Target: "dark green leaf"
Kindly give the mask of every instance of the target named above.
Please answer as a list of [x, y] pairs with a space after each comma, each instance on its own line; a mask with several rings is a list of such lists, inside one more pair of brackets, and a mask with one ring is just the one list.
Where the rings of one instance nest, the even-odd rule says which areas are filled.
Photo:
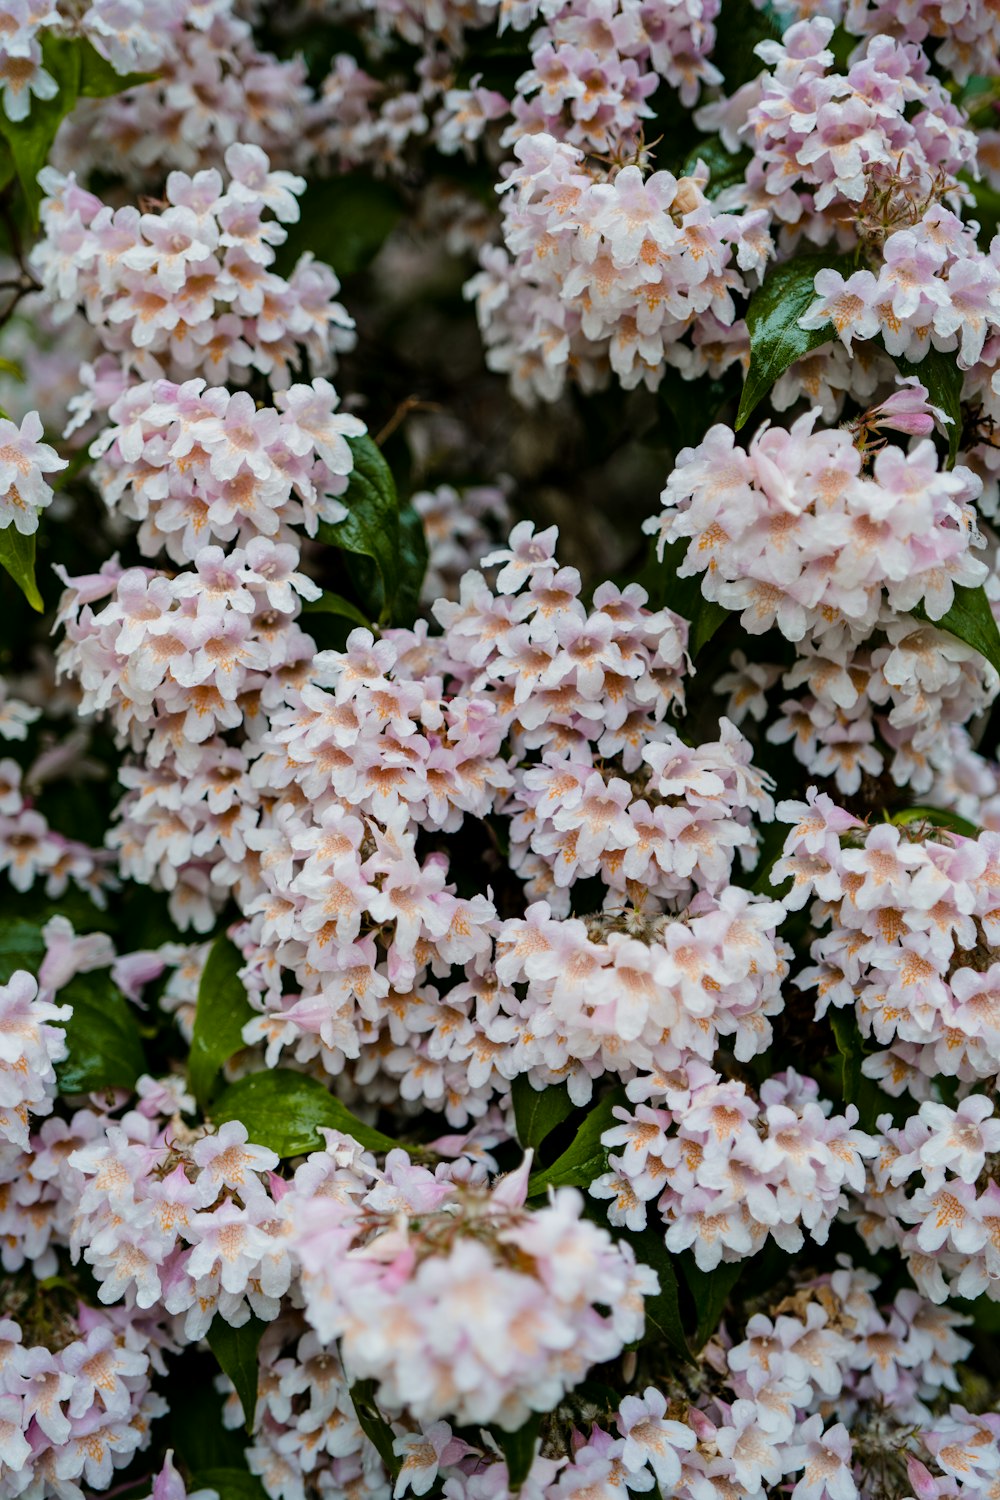
[[717, 1328], [731, 1291], [743, 1270], [744, 1262], [722, 1262], [710, 1272], [699, 1270], [691, 1253], [686, 1253], [677, 1260], [683, 1266], [682, 1273], [691, 1295], [696, 1313], [696, 1327], [693, 1339], [693, 1347], [699, 1352]]
[[360, 1121], [316, 1079], [287, 1069], [276, 1069], [248, 1075], [227, 1087], [211, 1107], [210, 1116], [217, 1125], [230, 1120], [240, 1120], [245, 1126], [251, 1141], [269, 1148], [282, 1157], [296, 1156], [322, 1148], [321, 1128], [332, 1128], [351, 1136], [364, 1148], [377, 1152], [386, 1152], [403, 1144]]
[[890, 1103], [874, 1081], [863, 1075], [862, 1066], [866, 1053], [854, 1010], [850, 1007], [832, 1008], [829, 1012], [831, 1027], [842, 1061], [842, 1087], [845, 1104], [854, 1104], [858, 1110], [858, 1123], [861, 1130], [870, 1131], [874, 1129], [877, 1117]]
[[32, 224], [36, 224], [42, 193], [36, 177], [46, 162], [60, 125], [76, 104], [80, 92], [82, 49], [84, 45], [81, 38], [62, 37], [47, 31], [42, 34], [42, 65], [58, 86], [55, 96], [47, 101], [32, 96], [28, 116], [23, 121], [13, 121], [0, 111], [0, 132], [6, 140], [11, 151], [16, 172], [29, 212]]
[[66, 1095], [113, 1088], [131, 1089], [146, 1066], [139, 1029], [133, 1011], [105, 970], [76, 976], [58, 992], [58, 1002], [73, 1005], [73, 1016], [64, 1026], [69, 1053], [67, 1059], [56, 1065], [59, 1091]]
[[553, 1130], [572, 1112], [574, 1107], [564, 1085], [553, 1085], [540, 1090], [534, 1088], [526, 1074], [514, 1078], [511, 1091], [518, 1140], [525, 1149], [537, 1149]]
[[355, 460], [346, 491], [340, 498], [348, 509], [348, 517], [337, 523], [321, 522], [318, 529], [319, 539], [347, 552], [371, 558], [377, 570], [381, 587], [366, 602], [373, 618], [388, 618], [397, 590], [399, 579], [400, 533], [398, 500], [392, 474], [374, 441], [366, 435], [349, 440]]
[[847, 257], [822, 254], [799, 255], [769, 270], [760, 288], [751, 296], [746, 315], [751, 348], [750, 364], [741, 397], [735, 425], [739, 430], [776, 381], [794, 362], [829, 341], [835, 335], [831, 324], [809, 332], [799, 327], [799, 321], [816, 299], [814, 284], [816, 273], [825, 268], [838, 269], [847, 276], [854, 265]]
[[864, 1054], [863, 1044], [853, 1008], [837, 1008], [828, 1011], [832, 1031], [842, 1060], [842, 1085], [844, 1101], [848, 1103], [857, 1103], [862, 1077], [861, 1066]]
[[939, 620], [931, 621], [922, 603], [914, 606], [911, 612], [916, 618], [934, 624], [937, 628], [948, 632], [972, 647], [1000, 672], [1000, 634], [983, 586], [973, 588], [955, 585], [953, 606]]
[[[662, 562], [654, 561], [653, 565], [659, 574], [656, 591], [650, 589], [651, 601], [658, 607], [666, 606], [689, 620], [689, 650], [693, 661], [730, 614], [725, 608], [716, 602], [705, 599], [702, 593], [702, 574], [680, 577], [678, 571], [684, 560], [689, 543], [683, 538], [665, 546]], [[648, 575], [644, 573], [642, 581], [646, 587]]]
[[189, 1493], [197, 1490], [208, 1489], [215, 1491], [221, 1500], [267, 1500], [266, 1492], [258, 1478], [245, 1469], [229, 1468], [210, 1468], [194, 1472], [188, 1487]]
[[704, 193], [707, 198], [714, 199], [726, 188], [744, 182], [747, 166], [752, 159], [752, 153], [747, 147], [734, 154], [728, 151], [718, 136], [709, 136], [702, 141], [689, 153], [677, 176], [692, 176], [700, 159], [709, 169], [710, 177]]
[[365, 1434], [375, 1447], [393, 1480], [397, 1478], [401, 1468], [401, 1459], [394, 1451], [392, 1430], [376, 1403], [374, 1380], [363, 1380], [355, 1383], [349, 1388], [358, 1422]]
[[259, 1371], [259, 1345], [267, 1324], [253, 1314], [245, 1324], [235, 1328], [217, 1312], [208, 1330], [207, 1341], [221, 1369], [230, 1378], [242, 1407], [247, 1435], [253, 1432], [258, 1393]]
[[625, 1233], [620, 1237], [632, 1246], [638, 1262], [651, 1266], [659, 1276], [660, 1290], [656, 1295], [645, 1299], [645, 1329], [641, 1343], [659, 1341], [684, 1360], [690, 1362], [691, 1358], [683, 1326], [679, 1300], [679, 1290], [674, 1264], [675, 1257], [666, 1249], [663, 1230], [651, 1224], [639, 1233]]
[[892, 815], [892, 823], [898, 825], [906, 825], [914, 823], [927, 823], [930, 827], [947, 829], [968, 838], [977, 838], [982, 831], [970, 821], [952, 812], [928, 806], [916, 806], [899, 811]]
[[80, 61], [79, 92], [81, 97], [102, 98], [112, 96], [156, 79], [157, 74], [139, 72], [120, 74], [84, 37], [77, 37], [72, 40], [78, 48]]
[[905, 377], [916, 376], [927, 390], [930, 403], [940, 408], [951, 421], [944, 429], [949, 449], [948, 467], [953, 465], [957, 455], [963, 427], [961, 404], [963, 373], [958, 366], [955, 354], [942, 352], [931, 348], [920, 362], [912, 362], [900, 356], [893, 357], [899, 373]]
[[531, 1469], [538, 1447], [543, 1413], [532, 1412], [526, 1421], [516, 1431], [508, 1431], [495, 1425], [490, 1428], [503, 1454], [507, 1465], [509, 1490], [515, 1494], [520, 1491]]
[[36, 533], [25, 536], [18, 532], [12, 524], [0, 530], [0, 564], [20, 588], [31, 607], [40, 613], [44, 606], [35, 579]]
[[532, 1198], [543, 1193], [550, 1187], [571, 1186], [586, 1187], [607, 1168], [607, 1151], [601, 1144], [600, 1136], [618, 1123], [613, 1114], [614, 1108], [628, 1102], [623, 1088], [617, 1088], [592, 1108], [583, 1120], [570, 1146], [556, 1160], [553, 1164], [534, 1173], [529, 1180], [528, 1195]]
[[348, 619], [355, 624], [369, 629], [372, 623], [357, 607], [337, 593], [325, 591], [318, 599], [303, 601], [302, 613], [330, 614]]
[[199, 1105], [205, 1106], [221, 1068], [232, 1055], [243, 1047], [242, 1028], [255, 1014], [247, 999], [245, 987], [239, 977], [242, 959], [238, 949], [223, 935], [216, 939], [210, 951], [200, 980], [188, 1066], [188, 1076], [192, 1091]]
[[6, 984], [16, 970], [23, 969], [35, 975], [45, 953], [45, 944], [40, 925], [18, 918], [6, 918], [0, 921], [0, 983]]
[[392, 612], [393, 624], [410, 626], [418, 615], [420, 606], [420, 595], [428, 560], [427, 544], [421, 517], [411, 504], [404, 504], [399, 511], [400, 554], [399, 559], [399, 582]]

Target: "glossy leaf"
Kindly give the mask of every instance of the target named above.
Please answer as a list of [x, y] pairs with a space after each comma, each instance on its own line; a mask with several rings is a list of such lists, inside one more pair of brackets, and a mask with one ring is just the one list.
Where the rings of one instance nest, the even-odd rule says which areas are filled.
[[105, 1089], [132, 1089], [139, 1075], [146, 1071], [146, 1062], [136, 1016], [105, 970], [76, 976], [58, 992], [58, 1002], [73, 1005], [73, 1015], [64, 1027], [69, 1056], [56, 1066], [59, 1091], [66, 1095]]
[[621, 1235], [631, 1246], [638, 1262], [651, 1266], [658, 1275], [660, 1286], [659, 1293], [645, 1299], [645, 1329], [641, 1343], [656, 1341], [663, 1344], [685, 1361], [691, 1360], [681, 1314], [679, 1288], [675, 1268], [675, 1257], [667, 1250], [662, 1229], [654, 1224], [637, 1233], [629, 1233]]
[[701, 590], [702, 575], [678, 576], [690, 543], [682, 538], [665, 546], [662, 561], [657, 558], [655, 548], [640, 581], [650, 594], [651, 604], [657, 608], [666, 606], [689, 621], [688, 649], [694, 660], [731, 613], [716, 602], [705, 599]]
[[0, 983], [6, 984], [17, 969], [26, 969], [34, 976], [46, 952], [40, 925], [20, 918], [8, 917], [0, 920]]
[[31, 607], [40, 613], [44, 606], [35, 579], [36, 532], [24, 537], [12, 524], [0, 530], [0, 564], [21, 590]]
[[78, 50], [80, 67], [79, 82], [79, 93], [81, 97], [104, 98], [115, 95], [156, 79], [158, 74], [150, 72], [132, 72], [121, 74], [100, 54], [88, 40], [77, 36], [73, 41]]
[[345, 551], [372, 559], [377, 571], [380, 589], [373, 592], [369, 601], [373, 617], [387, 618], [398, 587], [400, 541], [399, 508], [395, 485], [391, 472], [376, 444], [366, 435], [349, 440], [354, 456], [354, 464], [345, 493], [339, 497], [348, 510], [348, 516], [336, 523], [321, 522], [318, 529], [320, 539]]
[[691, 150], [677, 175], [682, 176], [694, 175], [699, 159], [709, 168], [710, 177], [704, 193], [708, 199], [713, 200], [726, 188], [743, 183], [747, 167], [752, 159], [752, 153], [746, 147], [734, 154], [725, 147], [718, 135], [707, 137]]
[[151, 75], [141, 74], [118, 75], [83, 36], [62, 36], [47, 30], [41, 33], [42, 64], [58, 86], [54, 97], [47, 100], [31, 97], [29, 114], [21, 121], [12, 121], [0, 110], [0, 133], [7, 142], [32, 223], [36, 224], [42, 192], [37, 180], [39, 171], [45, 166], [61, 122], [74, 108], [79, 97], [107, 97], [147, 80]]
[[395, 1453], [392, 1429], [377, 1405], [374, 1380], [357, 1381], [349, 1388], [359, 1426], [375, 1447], [393, 1480], [397, 1478], [401, 1468], [401, 1457]]
[[269, 1148], [282, 1157], [296, 1156], [322, 1148], [321, 1128], [333, 1128], [351, 1136], [365, 1148], [380, 1153], [395, 1149], [402, 1144], [360, 1121], [316, 1079], [287, 1069], [276, 1069], [248, 1075], [226, 1088], [210, 1109], [211, 1118], [218, 1125], [230, 1120], [240, 1120], [245, 1126], [251, 1141]]
[[231, 1380], [242, 1407], [246, 1432], [250, 1434], [253, 1430], [258, 1394], [259, 1370], [259, 1345], [267, 1324], [254, 1315], [238, 1327], [232, 1326], [217, 1312], [208, 1330], [207, 1341], [222, 1370]]
[[518, 1140], [525, 1149], [537, 1149], [551, 1133], [575, 1109], [564, 1085], [553, 1085], [539, 1090], [534, 1088], [526, 1075], [522, 1074], [514, 1078], [511, 1091]]
[[392, 618], [394, 625], [411, 626], [420, 611], [420, 593], [426, 571], [428, 559], [427, 544], [421, 517], [411, 504], [404, 504], [399, 511], [400, 545], [397, 594], [393, 605]]
[[543, 1413], [532, 1412], [525, 1422], [515, 1431], [507, 1431], [494, 1425], [490, 1429], [500, 1448], [507, 1465], [509, 1490], [515, 1494], [519, 1492], [530, 1472], [538, 1448]]
[[914, 616], [954, 635], [977, 651], [1000, 672], [1000, 634], [983, 586], [972, 588], [955, 585], [953, 606], [939, 620], [931, 621], [922, 604], [917, 604], [911, 611]]
[[814, 284], [816, 273], [825, 268], [839, 269], [847, 276], [853, 264], [847, 257], [822, 254], [800, 255], [770, 269], [759, 289], [751, 296], [746, 315], [751, 349], [750, 363], [740, 401], [735, 425], [738, 431], [781, 375], [797, 360], [831, 340], [835, 331], [829, 324], [814, 330], [801, 329], [799, 321], [816, 299]]
[[895, 363], [900, 374], [907, 377], [916, 376], [926, 388], [930, 403], [938, 407], [951, 419], [944, 429], [948, 442], [949, 466], [953, 465], [957, 456], [963, 428], [961, 401], [963, 373], [958, 366], [955, 354], [942, 352], [931, 348], [921, 361], [912, 362], [900, 356], [895, 356]]
[[188, 1066], [188, 1076], [193, 1094], [200, 1105], [205, 1106], [221, 1068], [232, 1055], [243, 1047], [242, 1029], [255, 1014], [247, 998], [245, 987], [239, 976], [243, 956], [224, 934], [213, 943], [200, 979]]
[[303, 602], [301, 611], [305, 614], [329, 614], [345, 618], [355, 624], [369, 629], [372, 623], [355, 605], [335, 592], [325, 591], [318, 599]]
[[850, 1007], [831, 1008], [828, 1013], [832, 1031], [842, 1060], [842, 1089], [845, 1103], [855, 1105], [858, 1111], [858, 1126], [866, 1131], [874, 1130], [877, 1117], [890, 1102], [875, 1082], [864, 1075], [862, 1066], [866, 1052], [854, 1010]]
[[857, 1103], [862, 1078], [863, 1044], [852, 1007], [832, 1007], [828, 1013], [831, 1027], [842, 1062], [842, 1088], [845, 1102]]
[[977, 838], [981, 831], [975, 824], [955, 813], [930, 806], [916, 806], [896, 812], [891, 820], [894, 825], [906, 825], [925, 822], [931, 827], [945, 829], [969, 838]]
[[529, 1180], [528, 1195], [532, 1197], [542, 1194], [550, 1187], [573, 1186], [586, 1188], [599, 1175], [606, 1170], [607, 1152], [599, 1137], [617, 1123], [613, 1109], [628, 1102], [623, 1088], [617, 1088], [592, 1108], [583, 1120], [570, 1146], [550, 1165], [533, 1174]]

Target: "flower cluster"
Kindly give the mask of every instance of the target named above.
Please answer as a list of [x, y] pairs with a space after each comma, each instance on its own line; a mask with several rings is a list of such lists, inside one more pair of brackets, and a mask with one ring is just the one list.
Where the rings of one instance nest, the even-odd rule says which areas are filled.
[[864, 1160], [878, 1149], [872, 1138], [855, 1129], [857, 1110], [850, 1104], [845, 1116], [832, 1116], [814, 1081], [790, 1071], [765, 1081], [757, 1101], [742, 1082], [722, 1080], [707, 1064], [694, 1063], [641, 1091], [646, 1098], [662, 1098], [662, 1106], [639, 1104], [634, 1114], [621, 1107], [614, 1112], [622, 1122], [601, 1136], [606, 1147], [625, 1149], [609, 1155], [609, 1172], [592, 1183], [591, 1194], [610, 1199], [610, 1222], [642, 1230], [647, 1222], [646, 1202], [654, 1199], [666, 1226], [666, 1249], [675, 1253], [690, 1247], [701, 1270], [711, 1271], [723, 1260], [736, 1260], [758, 1252], [769, 1234], [783, 1250], [800, 1251], [805, 1233], [824, 1244], [835, 1216], [847, 1206], [846, 1186], [860, 1193], [865, 1183]]
[[926, 1099], [901, 1128], [893, 1127], [889, 1115], [878, 1121], [885, 1141], [871, 1170], [870, 1189], [858, 1211], [858, 1225], [869, 1245], [898, 1247], [920, 1292], [936, 1304], [944, 1301], [950, 1292], [971, 1299], [983, 1294], [1000, 1301], [1000, 1185], [997, 1181], [1000, 1126], [991, 1099], [978, 1093], [968, 1096], [955, 1108]]
[[163, 376], [180, 380], [203, 369], [215, 380], [248, 381], [253, 371], [268, 377], [274, 388], [284, 388], [305, 358], [318, 374], [334, 368], [336, 352], [353, 345], [352, 321], [336, 299], [340, 284], [329, 267], [305, 254], [287, 279], [270, 270], [287, 234], [282, 224], [297, 220], [305, 179], [272, 169], [265, 153], [256, 145], [232, 144], [224, 153], [228, 183], [214, 167], [191, 175], [176, 169], [167, 178], [163, 207], [143, 213], [131, 204], [114, 210], [67, 175], [46, 168], [42, 218], [45, 234], [32, 253], [32, 263], [58, 319], [66, 320], [80, 304], [105, 349], [118, 358], [100, 362], [92, 377], [95, 398], [109, 406], [118, 372], [154, 381]]
[[[297, 524], [314, 536], [320, 520], [336, 523], [347, 514], [340, 500], [354, 462], [347, 438], [364, 433], [364, 423], [337, 410], [339, 398], [330, 382], [321, 376], [308, 383], [275, 392], [273, 407], [261, 407], [248, 392], [209, 387], [201, 377], [178, 385], [168, 381], [144, 382], [127, 388], [109, 407], [109, 422], [95, 443], [95, 481], [106, 503], [139, 524], [139, 547], [150, 558], [165, 550], [177, 563], [191, 562], [212, 542], [257, 544], [278, 607], [290, 608], [281, 579], [291, 572], [302, 540], [290, 529]], [[221, 565], [224, 556], [218, 548], [207, 555]], [[227, 589], [221, 577], [217, 589], [224, 598]], [[235, 607], [246, 609], [245, 596]]]
[[931, 620], [939, 620], [953, 605], [955, 585], [974, 586], [987, 578], [987, 565], [973, 554], [984, 543], [978, 531], [973, 504], [981, 484], [971, 469], [942, 470], [933, 442], [925, 438], [908, 452], [887, 445], [875, 454], [870, 471], [849, 430], [816, 428], [816, 410], [799, 418], [789, 429], [760, 427], [746, 451], [737, 446], [731, 428], [713, 426], [699, 446], [682, 450], [662, 496], [665, 514], [646, 523], [657, 538], [661, 558], [666, 544], [688, 541], [679, 576], [701, 575], [704, 596], [738, 612], [744, 630], [757, 635], [775, 625], [790, 642], [861, 643], [886, 619], [922, 608]]
[[[681, 178], [662, 170], [647, 177], [633, 164], [613, 173], [592, 170], [579, 148], [543, 132], [520, 139], [514, 150], [519, 162], [502, 183], [505, 249], [490, 246], [482, 252], [480, 272], [467, 284], [467, 295], [474, 299], [491, 369], [509, 373], [515, 393], [525, 399], [554, 399], [563, 389], [570, 369], [585, 390], [601, 387], [612, 370], [627, 390], [643, 383], [655, 390], [669, 363], [680, 367], [686, 378], [742, 360], [746, 343], [732, 297], [748, 289], [739, 271], [761, 272], [772, 249], [765, 212], [719, 214], [705, 194], [709, 174], [703, 167]], [[690, 331], [691, 345], [681, 342]]]
[[806, 803], [779, 803], [778, 816], [793, 824], [771, 878], [793, 882], [784, 904], [794, 910], [813, 900], [813, 922], [828, 927], [811, 945], [812, 965], [800, 974], [798, 984], [816, 990], [818, 1015], [833, 1007], [853, 1007], [863, 1036], [873, 1038], [881, 1050], [864, 1060], [863, 1071], [894, 1096], [906, 1090], [919, 1098], [928, 1098], [930, 1079], [943, 1075], [969, 1083], [997, 1078], [994, 984], [1000, 980], [1000, 970], [993, 963], [1000, 857], [997, 833], [985, 832], [974, 840], [916, 823], [900, 826], [887, 823], [871, 828], [812, 788]]
[[[821, 16], [791, 26], [780, 41], [761, 43], [757, 50], [767, 67], [756, 80], [740, 130], [754, 151], [744, 182], [731, 192], [755, 208], [763, 203], [776, 219], [817, 244], [838, 234], [840, 222], [855, 219], [862, 234], [884, 234], [907, 220], [917, 222], [930, 202], [945, 199], [960, 204], [957, 175], [975, 160], [975, 138], [920, 48], [880, 32], [871, 39], [844, 73], [833, 72], [834, 55], [829, 46], [835, 24]], [[706, 126], [718, 108], [705, 111]]]
[[[132, 183], [159, 185], [164, 173], [174, 169], [191, 172], [218, 166], [226, 149], [235, 142], [257, 146], [291, 166], [303, 158], [316, 107], [302, 56], [281, 59], [257, 44], [248, 16], [252, 7], [222, 0], [90, 0], [81, 22], [95, 49], [121, 74], [145, 72], [150, 79], [111, 96], [82, 100], [62, 127], [56, 149], [60, 163], [82, 171], [111, 166]], [[47, 9], [31, 0], [9, 0], [8, 9]], [[58, 0], [47, 10], [50, 23], [53, 9], [75, 10], [68, 0]]]
[[534, 1212], [525, 1209], [530, 1161], [489, 1190], [474, 1178], [457, 1182], [410, 1164], [404, 1153], [390, 1153], [382, 1174], [352, 1141], [329, 1136], [326, 1159], [309, 1158], [282, 1204], [291, 1217], [290, 1246], [301, 1263], [306, 1318], [326, 1345], [336, 1340], [350, 1378], [375, 1380], [381, 1401], [391, 1413], [406, 1407], [423, 1423], [451, 1414], [461, 1423], [495, 1422], [507, 1431], [519, 1428], [532, 1410], [545, 1411], [593, 1365], [613, 1358], [643, 1331], [643, 1297], [658, 1290], [655, 1272], [636, 1266], [631, 1249], [581, 1217], [582, 1197], [569, 1187], [556, 1193], [549, 1205]]

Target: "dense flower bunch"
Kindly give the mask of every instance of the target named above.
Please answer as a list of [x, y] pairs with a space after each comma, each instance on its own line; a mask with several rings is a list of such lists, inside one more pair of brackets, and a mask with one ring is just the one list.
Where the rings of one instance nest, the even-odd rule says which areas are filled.
[[0, 1500], [252, 1500], [623, 1500], [627, 1494], [710, 1500], [995, 1500], [1000, 1482], [1000, 1381], [992, 1348], [1000, 1290], [1000, 441], [1000, 93], [995, 10], [968, 0], [292, 0], [0, 0], [0, 1200]]
[[998, 835], [987, 831], [974, 840], [914, 825], [869, 827], [813, 788], [806, 803], [781, 804], [778, 815], [794, 823], [774, 875], [793, 879], [785, 905], [795, 909], [815, 897], [813, 919], [831, 927], [811, 945], [812, 966], [801, 973], [800, 983], [817, 990], [821, 1012], [829, 1006], [855, 1006], [860, 1029], [886, 1050], [874, 1054], [862, 1065], [892, 1095], [906, 1090], [926, 1099], [930, 1080], [942, 1074], [970, 1083], [996, 1079], [993, 985], [996, 981], [992, 956], [1000, 873]]
[[[266, 154], [257, 146], [234, 143], [224, 153], [228, 184], [214, 167], [191, 176], [179, 170], [168, 175], [165, 204], [160, 211], [141, 213], [132, 204], [114, 211], [68, 176], [47, 168], [42, 216], [45, 232], [31, 260], [59, 320], [67, 319], [81, 303], [104, 348], [119, 357], [123, 375], [137, 374], [149, 381], [204, 370], [216, 379], [248, 380], [250, 370], [268, 376], [274, 388], [283, 388], [306, 356], [319, 374], [334, 367], [336, 350], [351, 347], [353, 323], [335, 297], [340, 285], [330, 268], [304, 255], [287, 280], [269, 269], [287, 235], [282, 223], [296, 221], [305, 180], [283, 171], [272, 171]], [[116, 360], [100, 364], [92, 377], [106, 407], [113, 398]]]
[[490, 1191], [473, 1179], [455, 1183], [409, 1163], [404, 1152], [388, 1154], [384, 1175], [349, 1142], [328, 1140], [328, 1161], [310, 1160], [282, 1203], [291, 1216], [291, 1247], [301, 1263], [306, 1318], [326, 1345], [337, 1341], [346, 1370], [355, 1378], [375, 1378], [381, 1400], [390, 1412], [408, 1408], [425, 1423], [450, 1415], [465, 1423], [496, 1421], [508, 1431], [520, 1427], [531, 1410], [546, 1410], [593, 1365], [613, 1358], [643, 1331], [642, 1298], [658, 1288], [654, 1271], [636, 1266], [630, 1249], [581, 1217], [582, 1196], [570, 1187], [556, 1194], [549, 1205], [532, 1214], [524, 1209], [529, 1162]]
[[[467, 294], [475, 300], [492, 370], [510, 372], [513, 388], [525, 400], [537, 395], [549, 400], [561, 393], [569, 366], [586, 390], [604, 385], [610, 368], [628, 390], [643, 382], [655, 389], [669, 361], [691, 378], [709, 369], [716, 373], [741, 358], [745, 336], [740, 337], [733, 294], [748, 291], [739, 271], [760, 272], [772, 247], [765, 212], [731, 215], [716, 212], [705, 194], [707, 172], [677, 178], [665, 171], [645, 177], [636, 165], [625, 166], [611, 177], [588, 168], [582, 149], [544, 133], [524, 137], [514, 149], [520, 163], [505, 178], [504, 251], [492, 246], [482, 253], [483, 270], [468, 283]], [[689, 331], [692, 344], [680, 343]]]
[[696, 1064], [671, 1076], [664, 1091], [664, 1109], [640, 1104], [634, 1115], [623, 1109], [616, 1111], [623, 1122], [602, 1136], [605, 1145], [625, 1149], [608, 1157], [612, 1171], [592, 1185], [594, 1195], [614, 1199], [609, 1211], [612, 1221], [640, 1230], [646, 1226], [646, 1202], [653, 1197], [666, 1224], [666, 1248], [674, 1252], [691, 1247], [700, 1269], [711, 1270], [723, 1259], [737, 1259], [758, 1251], [769, 1233], [788, 1252], [802, 1249], [804, 1228], [822, 1244], [837, 1213], [847, 1206], [846, 1185], [860, 1192], [865, 1184], [864, 1159], [876, 1150], [873, 1140], [853, 1128], [858, 1112], [850, 1105], [846, 1116], [830, 1117], [813, 1081], [789, 1072], [763, 1083], [758, 1103], [740, 1081], [725, 1082], [703, 1064]]

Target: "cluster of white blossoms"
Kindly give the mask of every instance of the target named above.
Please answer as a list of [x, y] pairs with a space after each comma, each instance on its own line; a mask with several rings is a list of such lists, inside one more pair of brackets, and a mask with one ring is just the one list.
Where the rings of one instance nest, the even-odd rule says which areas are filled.
[[977, 0], [363, 0], [0, 0], [0, 670], [0, 1312], [0, 1500], [245, 1500], [627, 1500], [995, 1500], [1000, 1486], [1000, 1386], [988, 1344], [1000, 1289], [1000, 593], [1000, 284], [997, 14]]
[[40, 209], [45, 233], [30, 258], [58, 322], [68, 319], [79, 306], [111, 357], [98, 363], [91, 376], [93, 399], [106, 409], [131, 379], [182, 378], [202, 369], [212, 380], [246, 383], [254, 372], [265, 375], [277, 390], [285, 387], [306, 358], [318, 375], [334, 367], [336, 353], [353, 345], [353, 323], [336, 298], [340, 284], [331, 269], [308, 254], [301, 257], [287, 280], [272, 270], [277, 248], [288, 236], [282, 224], [297, 221], [305, 179], [273, 169], [260, 147], [234, 143], [225, 152], [226, 181], [215, 167], [191, 175], [176, 169], [167, 177], [164, 206], [143, 213], [132, 204], [116, 209], [51, 167], [42, 174], [47, 195]]

